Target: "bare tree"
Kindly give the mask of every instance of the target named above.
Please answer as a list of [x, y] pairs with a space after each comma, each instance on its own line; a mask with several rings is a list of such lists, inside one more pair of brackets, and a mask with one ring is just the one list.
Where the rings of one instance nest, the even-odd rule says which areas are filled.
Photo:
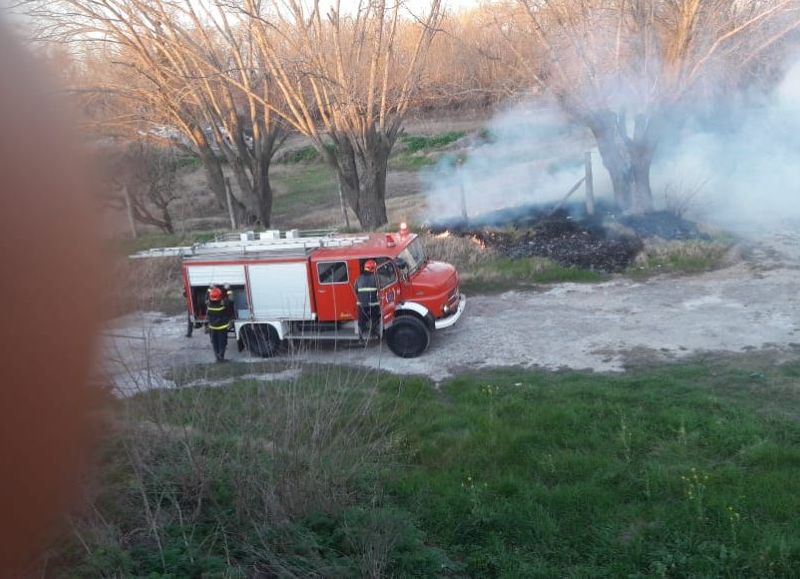
[[44, 30], [47, 38], [96, 46], [105, 61], [113, 63], [114, 74], [92, 85], [79, 87], [81, 92], [113, 95], [123, 111], [111, 116], [112, 131], [127, 132], [169, 141], [198, 155], [206, 170], [209, 186], [221, 207], [226, 206], [226, 186], [221, 159], [225, 159], [234, 175], [241, 197], [234, 200], [236, 210], [242, 215], [252, 215], [265, 226], [271, 225], [272, 191], [269, 180], [270, 163], [286, 132], [271, 108], [269, 80], [253, 63], [255, 51], [246, 30], [233, 30], [213, 18], [210, 11], [200, 15], [194, 3], [132, 0], [58, 0], [45, 4], [34, 2], [30, 12], [48, 25]]
[[536, 59], [520, 53], [535, 84], [551, 92], [570, 117], [587, 127], [595, 137], [603, 162], [612, 180], [616, 202], [623, 209], [638, 212], [652, 210], [650, 169], [657, 146], [668, 128], [683, 121], [689, 107], [732, 86], [746, 73], [748, 64], [760, 58], [800, 26], [797, 0], [651, 0], [516, 0], [527, 15], [531, 33], [542, 47]]
[[372, 229], [387, 223], [385, 199], [388, 157], [400, 133], [401, 125], [419, 85], [429, 47], [440, 23], [442, 15], [440, 0], [433, 0], [425, 16], [418, 20], [416, 36], [407, 44], [403, 44], [398, 33], [402, 16], [403, 2], [388, 3], [384, 0], [361, 1], [349, 12], [344, 12], [338, 0], [323, 17], [320, 1], [286, 0], [265, 5], [259, 0], [244, 0], [245, 14], [251, 19], [261, 56], [283, 97], [282, 115], [293, 128], [311, 139], [314, 145], [335, 170], [345, 198], [364, 228]]

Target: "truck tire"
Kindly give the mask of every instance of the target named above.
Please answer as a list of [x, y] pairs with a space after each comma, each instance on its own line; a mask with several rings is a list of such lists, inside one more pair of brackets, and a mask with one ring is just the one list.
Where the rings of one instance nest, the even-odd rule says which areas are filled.
[[412, 358], [417, 357], [423, 353], [429, 346], [431, 337], [430, 331], [424, 322], [415, 316], [406, 315], [395, 319], [393, 323], [387, 332], [387, 342], [390, 349], [394, 354], [403, 358]]
[[241, 330], [241, 338], [244, 345], [252, 355], [263, 357], [271, 357], [276, 355], [280, 349], [280, 340], [276, 329], [268, 324], [254, 324], [245, 326]]

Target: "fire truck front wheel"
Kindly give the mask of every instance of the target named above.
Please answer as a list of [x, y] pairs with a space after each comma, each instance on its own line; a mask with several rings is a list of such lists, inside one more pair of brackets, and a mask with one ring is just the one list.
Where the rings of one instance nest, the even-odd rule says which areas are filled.
[[397, 317], [387, 332], [387, 340], [390, 350], [395, 354], [404, 358], [412, 358], [417, 357], [423, 353], [429, 347], [431, 336], [430, 331], [424, 322], [420, 319], [414, 316], [408, 315]]
[[251, 354], [262, 357], [271, 357], [277, 354], [280, 348], [280, 341], [277, 330], [269, 324], [256, 324], [244, 326], [241, 330], [241, 338], [244, 345]]

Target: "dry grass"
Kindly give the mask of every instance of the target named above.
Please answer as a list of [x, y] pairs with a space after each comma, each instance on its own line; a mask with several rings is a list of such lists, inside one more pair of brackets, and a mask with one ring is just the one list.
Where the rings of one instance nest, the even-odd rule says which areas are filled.
[[712, 270], [726, 264], [731, 258], [731, 243], [724, 241], [706, 241], [700, 240], [678, 241], [663, 241], [649, 240], [627, 272], [632, 275], [652, 275], [660, 273], [695, 273]]
[[[373, 372], [330, 367], [308, 369], [301, 373], [298, 360], [288, 362], [297, 372], [296, 378], [273, 380], [243, 376], [236, 384], [224, 387], [207, 386], [145, 391], [116, 405], [95, 470], [96, 484], [87, 486], [83, 507], [71, 518], [68, 535], [49, 554], [51, 568], [70, 571], [65, 576], [222, 576], [226, 569], [235, 576], [258, 575], [289, 577], [322, 576], [354, 576], [360, 568], [369, 576], [382, 576], [400, 543], [407, 544], [414, 531], [405, 515], [399, 518], [377, 506], [381, 493], [377, 475], [399, 461], [404, 440], [393, 433], [400, 415], [394, 395], [388, 398], [383, 378]], [[347, 556], [315, 540], [316, 533], [328, 534], [348, 547]], [[186, 377], [197, 378], [198, 367], [185, 368]], [[417, 540], [414, 549], [423, 554], [428, 549]], [[171, 376], [180, 384], [179, 370]]]
[[181, 262], [180, 258], [156, 258], [136, 259], [118, 258], [113, 279], [113, 290], [107, 297], [109, 304], [107, 311], [111, 311], [113, 315], [118, 316], [138, 311], [159, 311], [171, 314], [183, 312], [185, 303], [182, 293]]
[[452, 264], [461, 273], [463, 278], [481, 266], [487, 264], [499, 256], [495, 251], [483, 247], [478, 241], [468, 238], [458, 236], [447, 233], [436, 235], [421, 235], [428, 257], [433, 260], [442, 261]]

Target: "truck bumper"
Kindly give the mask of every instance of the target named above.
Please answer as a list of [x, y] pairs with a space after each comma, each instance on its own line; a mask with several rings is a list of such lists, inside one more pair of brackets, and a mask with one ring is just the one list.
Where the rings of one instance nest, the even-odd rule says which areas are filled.
[[466, 295], [460, 294], [459, 302], [456, 312], [449, 316], [435, 321], [435, 329], [438, 330], [450, 327], [457, 323], [464, 311], [466, 306]]

